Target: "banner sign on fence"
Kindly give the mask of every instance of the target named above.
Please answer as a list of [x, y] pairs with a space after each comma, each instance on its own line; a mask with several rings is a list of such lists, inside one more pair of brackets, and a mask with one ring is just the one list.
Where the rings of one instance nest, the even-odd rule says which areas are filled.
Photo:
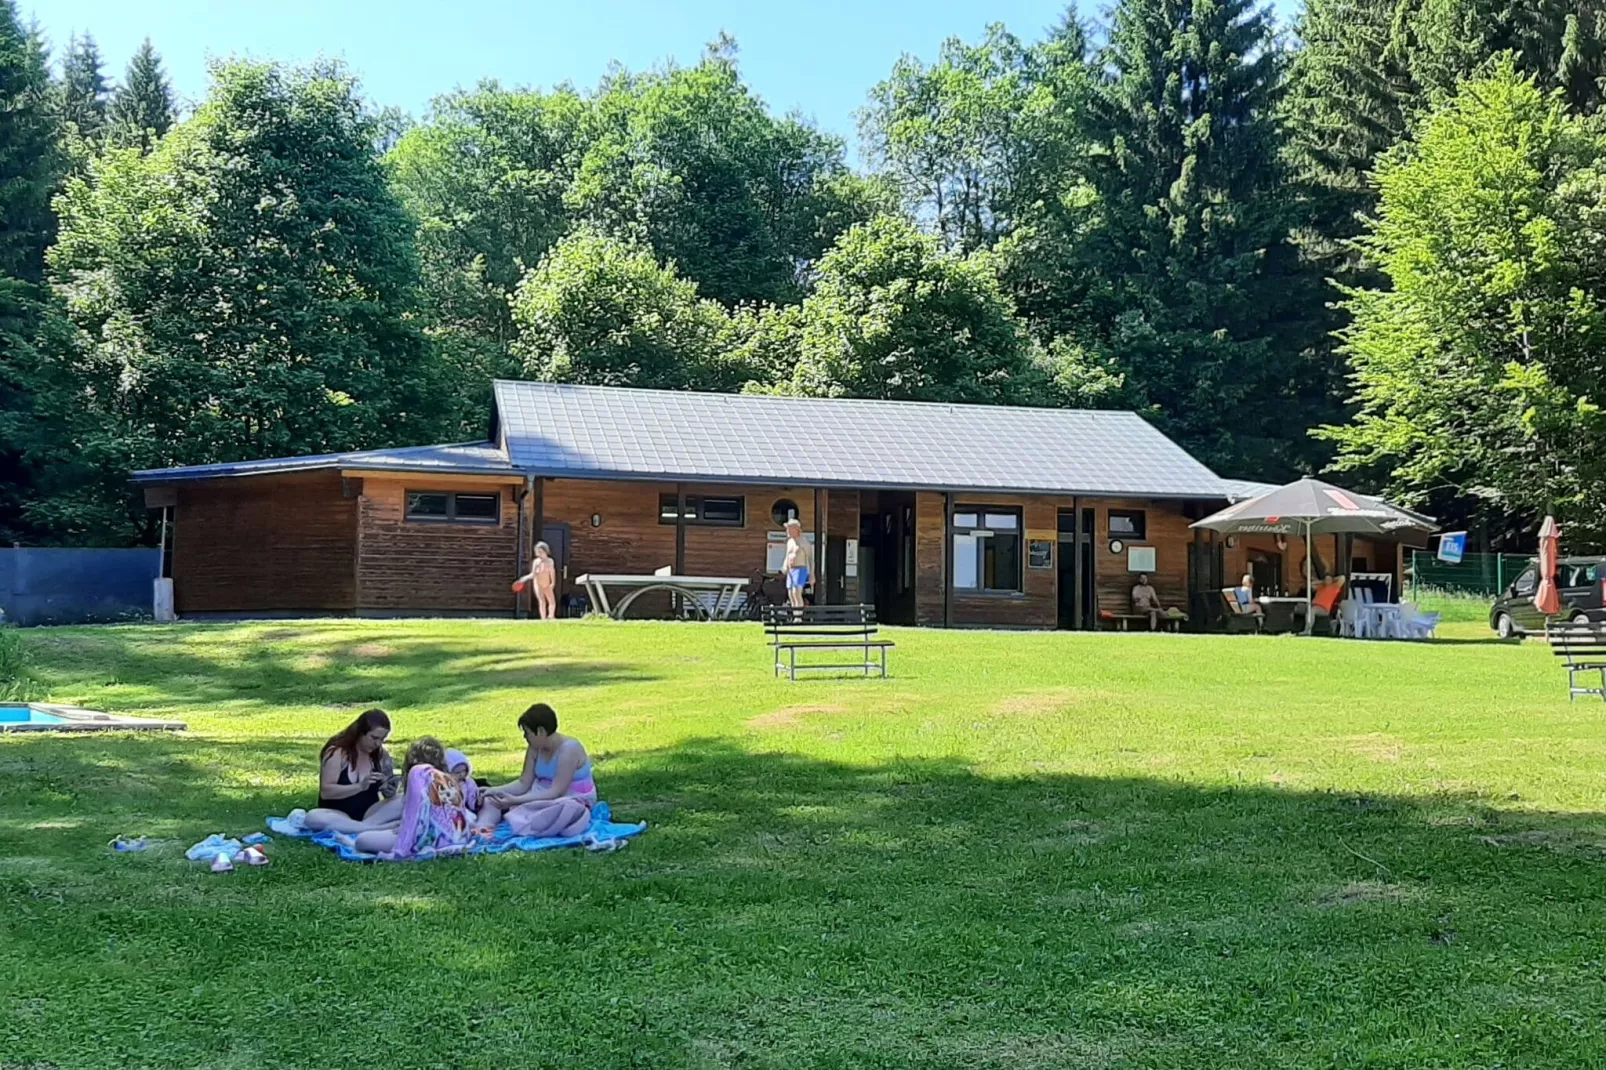
[[1458, 564], [1462, 562], [1465, 552], [1467, 536], [1467, 531], [1449, 532], [1440, 534], [1436, 558], [1441, 561], [1450, 564]]

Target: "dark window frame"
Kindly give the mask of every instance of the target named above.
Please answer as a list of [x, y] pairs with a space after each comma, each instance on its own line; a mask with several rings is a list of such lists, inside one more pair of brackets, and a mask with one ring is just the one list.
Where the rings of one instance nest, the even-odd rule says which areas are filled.
[[[687, 512], [684, 522], [687, 526], [699, 526], [741, 528], [746, 526], [746, 495], [687, 495], [685, 499]], [[676, 514], [678, 507], [677, 495], [673, 493], [661, 493], [658, 518], [660, 525], [674, 526], [677, 522]], [[709, 519], [705, 513], [708, 501], [735, 503], [738, 516], [734, 519]]]
[[[1109, 538], [1142, 543], [1147, 541], [1146, 509], [1112, 509], [1107, 511], [1106, 525]], [[1136, 522], [1132, 531], [1117, 531], [1113, 522], [1116, 516], [1124, 516]]]
[[[423, 490], [406, 489], [404, 493], [404, 522], [427, 524], [456, 524], [480, 526], [500, 526], [502, 521], [502, 492]], [[459, 516], [457, 510], [457, 500], [459, 496], [469, 498], [491, 498], [494, 502], [495, 516]], [[412, 500], [415, 495], [437, 495], [446, 498], [447, 512], [443, 515], [414, 515], [412, 508]]]
[[[978, 504], [956, 504], [953, 508], [954, 518], [968, 514], [976, 515], [976, 526], [962, 526], [956, 523], [950, 524], [947, 536], [951, 543], [957, 535], [983, 531], [990, 532], [984, 539], [1013, 538], [1015, 542], [1015, 566], [1014, 587], [986, 586], [986, 545], [977, 545], [976, 573], [977, 585], [963, 587], [955, 583], [954, 590], [957, 595], [978, 596], [1020, 597], [1024, 595], [1026, 545], [1023, 510], [1017, 506]], [[1007, 515], [1014, 517], [1015, 523], [1013, 530], [987, 527], [987, 515]], [[956, 553], [954, 558], [956, 575], [958, 570]]]

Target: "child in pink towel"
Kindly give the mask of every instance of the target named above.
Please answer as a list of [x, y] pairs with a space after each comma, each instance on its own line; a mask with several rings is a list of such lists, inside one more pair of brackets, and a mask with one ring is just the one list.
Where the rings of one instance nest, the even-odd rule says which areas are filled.
[[405, 804], [399, 825], [396, 829], [367, 831], [352, 839], [341, 839], [357, 851], [382, 855], [394, 860], [409, 859], [427, 851], [434, 854], [457, 853], [465, 850], [471, 841], [475, 815], [467, 803], [467, 791], [462, 783], [448, 771], [446, 752], [438, 740], [423, 736], [409, 748], [404, 766]]

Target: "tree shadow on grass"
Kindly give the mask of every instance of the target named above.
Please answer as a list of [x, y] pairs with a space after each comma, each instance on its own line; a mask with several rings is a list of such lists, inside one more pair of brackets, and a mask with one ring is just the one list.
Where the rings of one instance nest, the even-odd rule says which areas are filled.
[[[304, 801], [285, 778], [311, 775], [305, 745], [114, 736], [0, 746], [0, 887], [16, 908], [4, 923], [41, 981], [21, 986], [47, 1008], [18, 1027], [18, 1052], [68, 1063], [65, 1037], [97, 1041], [135, 1062], [216, 1060], [215, 1036], [250, 1035], [256, 1063], [337, 1062], [376, 1049], [432, 1065], [465, 1050], [491, 1061], [525, 1058], [538, 1037], [543, 1058], [599, 1066], [1020, 1066], [1591, 1065], [1606, 1054], [1592, 1015], [1605, 995], [1597, 934], [1606, 923], [1606, 829], [1599, 814], [1512, 812], [1479, 795], [1411, 797], [1198, 786], [1152, 779], [1050, 775], [990, 779], [957, 760], [906, 759], [871, 767], [744, 749], [718, 739], [614, 755], [598, 764], [598, 784], [621, 820], [648, 819], [652, 828], [622, 855], [510, 855], [408, 867], [351, 867], [308, 845], [276, 844], [274, 871], [221, 880], [172, 860], [119, 858], [86, 851], [138, 814], [169, 812], [185, 834], [249, 827]], [[169, 965], [126, 976], [117, 963], [157, 950], [180, 963], [249, 938], [250, 968], [209, 965], [203, 992], [193, 974]], [[97, 1023], [90, 1004], [111, 996], [158, 1022], [133, 1040]], [[335, 1003], [371, 1008], [335, 1035], [281, 1027]], [[442, 969], [477, 970], [477, 983], [442, 1001]], [[384, 1000], [373, 1003], [374, 948], [383, 948]], [[87, 982], [84, 996], [58, 984], [64, 974]], [[184, 1016], [161, 1014], [168, 999], [183, 1000]], [[100, 951], [108, 929], [123, 950]]]
[[[36, 641], [70, 649], [75, 657], [93, 659], [107, 684], [161, 683], [161, 699], [121, 704], [120, 710], [247, 701], [261, 694], [282, 702], [339, 707], [434, 705], [470, 702], [490, 692], [515, 688], [561, 689], [653, 680], [658, 676], [638, 664], [557, 657], [509, 638], [477, 635], [457, 641], [421, 640], [415, 631], [377, 629], [351, 640], [314, 647], [281, 645], [286, 638], [303, 638], [309, 629], [286, 629], [281, 636], [265, 632], [243, 649], [154, 642], [148, 631], [108, 630], [88, 635], [48, 636]], [[94, 695], [81, 688], [71, 696], [94, 706]]]

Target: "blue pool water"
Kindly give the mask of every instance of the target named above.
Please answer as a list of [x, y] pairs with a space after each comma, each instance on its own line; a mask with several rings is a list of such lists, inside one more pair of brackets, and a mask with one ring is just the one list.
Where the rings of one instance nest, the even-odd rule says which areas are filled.
[[7, 724], [20, 724], [24, 723], [45, 724], [63, 724], [64, 718], [41, 712], [25, 705], [0, 705], [0, 723]]

